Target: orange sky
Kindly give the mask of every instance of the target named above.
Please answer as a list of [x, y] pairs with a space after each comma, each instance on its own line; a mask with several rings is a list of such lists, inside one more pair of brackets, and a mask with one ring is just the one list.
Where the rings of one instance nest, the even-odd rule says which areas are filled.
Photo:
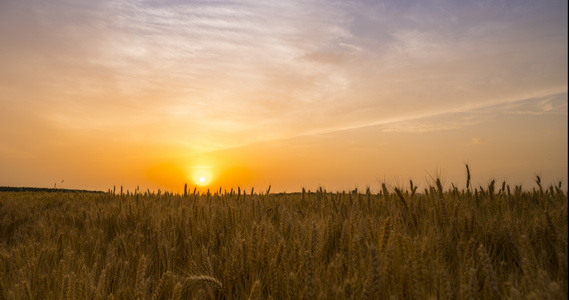
[[337, 190], [369, 187], [378, 191], [382, 180], [392, 184], [406, 184], [410, 178], [423, 187], [430, 174], [440, 172], [448, 184], [465, 185], [465, 162], [469, 163], [476, 186], [494, 179], [531, 187], [536, 174], [547, 183], [561, 180], [567, 187], [567, 4], [562, 1], [328, 1], [216, 1], [43, 1], [1, 1], [0, 7], [0, 186], [32, 186], [106, 190], [115, 186], [182, 191], [184, 183], [206, 189], [246, 187], [274, 191], [298, 191], [303, 188]]

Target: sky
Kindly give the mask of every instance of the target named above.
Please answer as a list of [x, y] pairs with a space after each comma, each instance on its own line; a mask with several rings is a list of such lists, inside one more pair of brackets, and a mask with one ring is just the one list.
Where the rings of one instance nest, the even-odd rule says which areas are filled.
[[560, 181], [567, 187], [568, 157], [568, 30], [567, 1], [446, 1], [292, 0], [270, 1], [109, 0], [97, 1], [57, 0], [1, 0], [0, 11], [0, 186], [22, 186], [106, 190], [114, 186], [180, 192], [185, 184], [202, 189], [252, 188], [291, 192], [322, 187], [330, 191], [370, 188], [378, 192], [383, 181], [391, 186], [407, 186], [410, 179], [423, 188], [435, 176], [443, 177], [446, 186], [465, 187], [467, 162], [470, 166], [473, 184], [485, 186], [492, 180], [532, 188], [538, 175], [546, 185]]

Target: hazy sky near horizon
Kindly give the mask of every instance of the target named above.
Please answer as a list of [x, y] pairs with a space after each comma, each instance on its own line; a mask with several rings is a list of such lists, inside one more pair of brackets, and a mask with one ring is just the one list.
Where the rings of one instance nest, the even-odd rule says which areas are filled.
[[378, 180], [422, 180], [426, 174], [440, 168], [450, 182], [464, 181], [464, 163], [468, 162], [482, 185], [492, 178], [530, 185], [536, 173], [551, 182], [561, 180], [567, 185], [567, 26], [567, 1], [313, 1], [309, 0], [257, 1], [138, 1], [4, 0], [0, 4], [0, 185], [49, 187], [64, 180], [63, 188], [105, 189], [118, 185], [179, 190], [185, 181], [194, 186], [202, 175], [211, 186], [254, 186], [262, 189], [271, 184], [276, 191], [322, 186], [334, 190], [378, 185]]

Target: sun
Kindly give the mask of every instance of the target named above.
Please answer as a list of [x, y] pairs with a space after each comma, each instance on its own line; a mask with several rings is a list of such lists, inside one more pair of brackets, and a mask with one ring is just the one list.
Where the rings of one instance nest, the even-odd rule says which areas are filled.
[[204, 187], [209, 186], [213, 182], [215, 175], [214, 177], [213, 166], [201, 165], [199, 166], [192, 166], [190, 170], [190, 175], [188, 176], [193, 182], [195, 184], [199, 186]]

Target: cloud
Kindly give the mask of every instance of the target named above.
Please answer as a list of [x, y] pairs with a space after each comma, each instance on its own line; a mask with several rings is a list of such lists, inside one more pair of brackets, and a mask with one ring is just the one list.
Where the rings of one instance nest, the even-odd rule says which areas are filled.
[[482, 103], [477, 105], [427, 114], [417, 115], [400, 118], [387, 119], [381, 122], [374, 122], [359, 126], [352, 126], [340, 128], [335, 128], [334, 130], [314, 132], [310, 134], [321, 134], [326, 132], [330, 132], [359, 129], [375, 127], [379, 127], [382, 132], [410, 132], [418, 133], [451, 130], [456, 130], [491, 122], [503, 118], [508, 115], [567, 115], [567, 93], [562, 93], [540, 97], [511, 100], [495, 103]]
[[[556, 2], [515, 2], [499, 5], [490, 3], [422, 2], [330, 1], [326, 3], [294, 0], [274, 2], [242, 1], [144, 1], [130, 0], [81, 3], [59, 0], [48, 2], [23, 0], [2, 2], [0, 12], [0, 36], [5, 43], [0, 44], [0, 100], [38, 109], [39, 116], [61, 131], [113, 136], [130, 141], [161, 142], [196, 149], [215, 149], [280, 138], [417, 119], [522, 99], [567, 92], [566, 20]], [[399, 131], [446, 130], [467, 125], [467, 120], [450, 122], [400, 123], [385, 130]], [[543, 103], [540, 110], [510, 109], [510, 113], [559, 113], [556, 104]], [[116, 132], [128, 132], [119, 137]]]
[[479, 145], [484, 144], [486, 143], [485, 139], [481, 138], [471, 138], [471, 140], [470, 144], [475, 145]]
[[503, 106], [504, 114], [519, 115], [567, 115], [567, 93], [561, 93], [539, 98], [524, 99], [524, 100], [511, 103], [507, 105]]

